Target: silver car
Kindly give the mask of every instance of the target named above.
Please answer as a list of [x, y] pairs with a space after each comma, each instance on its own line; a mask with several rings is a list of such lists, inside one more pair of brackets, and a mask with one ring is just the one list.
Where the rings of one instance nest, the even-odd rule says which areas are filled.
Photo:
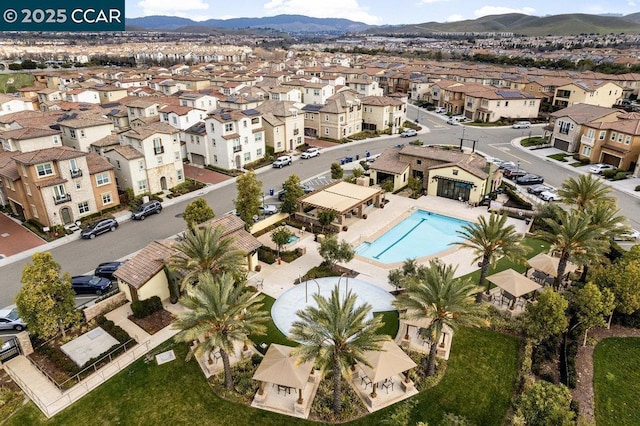
[[16, 305], [12, 305], [2, 309], [0, 309], [0, 330], [10, 330], [21, 331], [25, 329], [27, 325], [19, 316]]

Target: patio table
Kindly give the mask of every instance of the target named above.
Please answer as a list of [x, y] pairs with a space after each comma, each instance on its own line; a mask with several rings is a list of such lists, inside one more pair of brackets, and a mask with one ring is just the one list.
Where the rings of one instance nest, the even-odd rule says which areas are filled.
[[277, 390], [279, 395], [281, 390], [286, 394], [290, 394], [291, 392], [291, 387], [286, 386], [282, 385], [277, 385]]

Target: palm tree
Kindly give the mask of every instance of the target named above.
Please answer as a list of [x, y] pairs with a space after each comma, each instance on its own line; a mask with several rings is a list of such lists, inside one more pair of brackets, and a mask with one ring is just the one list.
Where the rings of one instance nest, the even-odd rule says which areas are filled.
[[613, 200], [609, 195], [610, 189], [602, 183], [600, 179], [590, 174], [581, 174], [577, 178], [570, 177], [564, 181], [558, 193], [565, 203], [573, 205], [580, 209], [584, 208], [593, 203], [599, 201], [604, 201], [608, 202]]
[[437, 346], [442, 336], [443, 329], [446, 325], [455, 331], [458, 326], [480, 325], [483, 321], [482, 317], [487, 304], [475, 304], [475, 298], [478, 288], [467, 279], [462, 280], [454, 279], [455, 269], [450, 265], [445, 265], [430, 261], [429, 266], [421, 270], [421, 273], [409, 282], [407, 290], [403, 293], [393, 302], [394, 306], [400, 310], [407, 310], [407, 319], [431, 319], [430, 326], [422, 329], [421, 336], [431, 343], [428, 359], [421, 365], [426, 375], [431, 376], [435, 373], [435, 358], [437, 351]]
[[337, 285], [332, 291], [330, 297], [326, 298], [316, 292], [313, 296], [318, 307], [310, 306], [297, 312], [299, 319], [293, 323], [290, 332], [290, 338], [302, 344], [295, 349], [294, 353], [300, 356], [300, 363], [315, 359], [320, 368], [324, 370], [331, 368], [333, 375], [333, 405], [334, 413], [339, 413], [341, 409], [341, 375], [357, 361], [365, 365], [369, 365], [364, 356], [364, 352], [380, 350], [382, 343], [390, 338], [386, 335], [377, 333], [382, 324], [380, 317], [366, 318], [371, 309], [369, 304], [356, 306], [357, 296], [349, 291], [345, 296], [340, 296]]
[[[513, 225], [506, 225], [507, 215], [499, 215], [492, 212], [487, 220], [485, 216], [478, 216], [478, 222], [470, 225], [464, 225], [458, 233], [465, 240], [453, 244], [472, 249], [476, 256], [472, 262], [480, 262], [481, 270], [479, 285], [482, 286], [488, 273], [489, 266], [494, 265], [497, 260], [503, 256], [515, 261], [524, 261], [524, 256], [529, 248], [521, 244], [522, 236], [518, 233]], [[490, 287], [487, 281], [486, 292], [488, 295]]]
[[216, 274], [227, 272], [237, 277], [245, 271], [245, 255], [243, 251], [233, 248], [233, 238], [223, 237], [223, 227], [213, 229], [207, 226], [186, 231], [185, 239], [173, 247], [179, 252], [169, 259], [169, 265], [173, 268], [180, 271], [184, 274], [181, 284], [183, 290], [186, 284], [198, 282], [201, 275], [209, 273]]
[[551, 250], [559, 252], [560, 257], [554, 285], [557, 290], [565, 271], [567, 263], [570, 259], [577, 263], [584, 264], [601, 255], [608, 248], [609, 243], [599, 226], [593, 223], [591, 214], [585, 210], [558, 210], [558, 219], [544, 218], [545, 228], [536, 232], [537, 237], [552, 244]]
[[[194, 355], [199, 357], [218, 348], [222, 359], [225, 377], [225, 387], [233, 391], [233, 381], [228, 353], [234, 353], [234, 342], [247, 342], [249, 334], [262, 334], [266, 333], [266, 327], [261, 323], [268, 321], [268, 314], [262, 310], [262, 296], [253, 297], [253, 293], [247, 291], [244, 284], [236, 285], [233, 278], [230, 274], [224, 273], [214, 276], [206, 272], [200, 276], [198, 286], [191, 288], [182, 299], [182, 304], [191, 310], [179, 314], [173, 326], [181, 330], [175, 337], [176, 341], [187, 342], [196, 342], [196, 346], [190, 350], [187, 356], [187, 361]], [[200, 342], [200, 337], [205, 340]]]

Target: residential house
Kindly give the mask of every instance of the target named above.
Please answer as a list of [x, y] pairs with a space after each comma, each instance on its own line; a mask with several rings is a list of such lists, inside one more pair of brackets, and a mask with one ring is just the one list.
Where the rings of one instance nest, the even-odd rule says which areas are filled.
[[187, 106], [175, 105], [166, 105], [160, 109], [160, 122], [166, 123], [180, 130], [180, 140], [185, 141], [185, 135], [184, 131], [190, 127], [195, 123], [199, 122], [205, 119], [207, 115], [206, 111]]
[[[329, 98], [335, 94], [335, 86], [327, 83], [316, 83], [302, 82], [300, 88], [302, 95], [302, 102], [306, 104], [319, 105], [324, 105]], [[292, 83], [284, 83], [284, 85], [292, 85]]]
[[159, 109], [164, 105], [159, 98], [140, 97], [135, 98], [127, 98], [119, 103], [125, 107], [126, 107], [129, 123], [138, 118], [142, 118], [159, 117]]
[[214, 149], [212, 165], [226, 169], [240, 169], [246, 164], [263, 158], [265, 154], [265, 133], [261, 113], [252, 109], [243, 111], [231, 110], [219, 110], [208, 116], [205, 121], [208, 138], [207, 143], [211, 145]]
[[210, 113], [217, 109], [218, 98], [214, 96], [206, 94], [194, 92], [185, 92], [179, 95], [180, 105], [195, 108], [206, 111], [208, 113]]
[[582, 126], [594, 122], [609, 122], [617, 120], [617, 116], [621, 111], [610, 107], [606, 107], [581, 103], [557, 111], [550, 114], [550, 123], [545, 129], [545, 133], [550, 132], [549, 139], [555, 148], [571, 153], [578, 152], [581, 139], [584, 133]]
[[187, 157], [190, 163], [202, 166], [213, 163], [213, 157], [215, 152], [215, 148], [212, 143], [210, 143], [207, 134], [205, 121], [200, 121], [184, 131]]
[[66, 100], [68, 102], [88, 103], [93, 104], [101, 104], [99, 93], [96, 89], [90, 89], [80, 88], [78, 89], [74, 89], [70, 91], [65, 92]]
[[70, 113], [66, 119], [59, 121], [59, 124], [63, 145], [85, 152], [89, 152], [92, 143], [110, 134], [114, 129], [113, 123], [110, 119], [100, 115], [92, 114], [86, 114], [80, 115], [76, 113]]
[[12, 157], [16, 165], [11, 168], [1, 171], [5, 189], [12, 211], [27, 220], [32, 219], [47, 227], [69, 224], [84, 216], [96, 213], [119, 204], [119, 200], [112, 165], [96, 154], [90, 154], [66, 147], [56, 147], [18, 154]]
[[29, 100], [27, 100], [9, 95], [4, 94], [0, 94], [0, 116], [17, 112], [28, 110], [34, 110], [33, 103]]
[[362, 106], [362, 130], [368, 130], [374, 132], [381, 132], [390, 129], [392, 134], [399, 133], [406, 118], [406, 103], [399, 99], [385, 96], [368, 96], [360, 99]]
[[12, 152], [18, 151], [23, 152], [28, 152], [46, 148], [57, 147], [62, 146], [61, 134], [60, 130], [56, 130], [51, 128], [28, 127], [5, 131], [0, 133], [0, 141], [3, 151]]
[[379, 86], [378, 82], [370, 78], [355, 78], [350, 80], [346, 81], [346, 86], [352, 90], [358, 93], [359, 97], [376, 96], [384, 96], [384, 90]]
[[107, 118], [110, 119], [113, 124], [115, 130], [123, 129], [129, 127], [129, 118], [128, 109], [125, 107], [117, 107], [111, 109], [106, 115]]
[[361, 102], [356, 92], [349, 90], [339, 92], [327, 99], [326, 105], [307, 105], [301, 109], [305, 112], [305, 136], [316, 137], [324, 137], [339, 140], [362, 131], [362, 107]]
[[201, 76], [191, 75], [179, 76], [177, 75], [172, 78], [176, 83], [183, 84], [185, 88], [184, 90], [191, 91], [197, 91], [207, 89], [211, 87], [211, 82], [207, 76]]
[[[112, 163], [116, 163], [118, 154], [128, 162], [136, 162], [135, 166], [128, 166], [127, 170], [121, 168], [122, 172], [128, 171], [130, 175], [118, 180], [121, 187], [132, 187], [136, 193], [142, 193], [142, 188], [148, 188], [146, 192], [155, 193], [166, 190], [184, 182], [184, 173], [179, 136], [179, 130], [165, 123], [155, 122], [146, 125], [136, 126], [121, 134], [122, 144], [131, 146], [144, 155], [141, 159], [131, 152], [107, 151], [104, 155], [109, 158]], [[141, 177], [144, 170], [144, 179]]]
[[39, 104], [59, 102], [63, 99], [63, 92], [58, 89], [50, 89], [46, 88], [38, 91], [37, 93]]
[[475, 153], [461, 152], [457, 150], [445, 149], [441, 147], [427, 147], [408, 145], [400, 148], [396, 147], [385, 150], [370, 166], [370, 177], [377, 185], [389, 179], [393, 180], [394, 186], [394, 191], [407, 185], [410, 177], [420, 179], [427, 194], [447, 198], [473, 203], [479, 203], [485, 195], [499, 187], [502, 174], [483, 157]]
[[301, 146], [305, 143], [303, 135], [304, 127], [304, 115], [302, 111], [303, 104], [287, 101], [282, 101], [268, 100], [255, 109], [262, 114], [266, 145], [272, 147], [275, 153], [280, 153], [286, 151], [292, 151]]
[[98, 85], [93, 88], [99, 92], [100, 104], [109, 104], [117, 101], [128, 96], [128, 89], [126, 88], [118, 87], [110, 85], [103, 85], [105, 86]]
[[617, 84], [613, 82], [602, 80], [595, 80], [579, 79], [567, 84], [556, 88], [553, 101], [553, 105], [557, 107], [565, 107], [572, 106], [579, 103], [583, 103], [605, 107], [610, 107], [616, 104], [618, 100], [622, 98], [623, 94], [623, 88]]
[[478, 120], [484, 122], [495, 122], [505, 119], [511, 120], [534, 119], [538, 117], [541, 98], [529, 93], [518, 90], [501, 89], [490, 86], [484, 86], [479, 88], [475, 87], [468, 91], [464, 95], [464, 111], [462, 112], [469, 120]]
[[582, 135], [580, 139], [580, 147], [578, 152], [581, 158], [587, 158], [593, 163], [602, 163], [609, 164], [632, 173], [637, 177], [640, 170], [638, 166], [638, 159], [640, 155], [640, 113], [619, 113], [614, 121], [593, 121], [582, 126]]

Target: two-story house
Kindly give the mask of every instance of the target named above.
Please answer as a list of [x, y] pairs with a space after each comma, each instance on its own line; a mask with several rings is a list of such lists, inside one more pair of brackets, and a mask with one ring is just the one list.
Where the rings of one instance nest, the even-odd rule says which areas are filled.
[[206, 111], [187, 106], [175, 105], [166, 105], [160, 109], [159, 113], [160, 115], [160, 122], [166, 123], [179, 130], [180, 130], [180, 140], [185, 141], [185, 130], [192, 126], [192, 125], [205, 119], [207, 115]]
[[288, 87], [297, 87], [301, 92], [302, 96], [301, 101], [306, 104], [319, 105], [324, 105], [328, 98], [335, 94], [335, 86], [329, 84], [327, 83], [298, 81], [296, 82], [289, 82], [283, 83], [283, 86]]
[[262, 117], [258, 111], [252, 109], [243, 111], [231, 110], [219, 110], [208, 116], [205, 121], [208, 138], [207, 142], [215, 149], [211, 164], [226, 169], [240, 169], [246, 164], [263, 158], [265, 154], [265, 134]]
[[555, 148], [571, 153], [579, 152], [581, 138], [584, 134], [582, 126], [592, 122], [608, 122], [617, 120], [620, 110], [612, 108], [586, 104], [577, 104], [551, 113], [549, 125], [545, 128], [545, 132], [550, 132], [549, 139]]
[[44, 226], [67, 225], [84, 216], [96, 213], [119, 204], [119, 200], [112, 165], [107, 161], [96, 154], [82, 152], [66, 147], [56, 147], [18, 154], [12, 157], [15, 163], [13, 170], [2, 170], [4, 186], [12, 211], [28, 220], [33, 219]]
[[606, 163], [638, 175], [638, 160], [640, 153], [640, 113], [618, 113], [615, 120], [609, 121], [594, 121], [590, 123], [585, 123], [582, 127], [582, 134], [580, 140], [580, 147], [578, 151], [580, 157], [587, 158], [593, 163]]
[[17, 151], [26, 152], [47, 148], [62, 146], [61, 131], [49, 128], [31, 127], [26, 127], [17, 129], [9, 130], [0, 133], [0, 142], [3, 151], [13, 152]]
[[525, 119], [533, 119], [537, 117], [539, 113], [541, 98], [530, 93], [517, 90], [512, 90], [496, 88], [491, 86], [475, 87], [465, 93], [464, 98], [464, 115], [471, 120], [478, 120], [484, 122], [494, 122], [504, 119], [512, 120]]
[[203, 110], [208, 113], [215, 111], [218, 107], [217, 104], [219, 99], [214, 96], [206, 94], [194, 92], [185, 92], [179, 95], [180, 105], [194, 108], [198, 109]]
[[101, 86], [100, 85], [93, 88], [98, 91], [101, 104], [106, 104], [113, 103], [123, 98], [127, 97], [128, 93], [128, 89], [114, 86], [110, 85]]
[[363, 121], [362, 130], [368, 130], [374, 132], [381, 132], [391, 128], [391, 134], [399, 133], [402, 125], [406, 119], [406, 103], [399, 99], [385, 96], [368, 96], [360, 99], [362, 104], [362, 117]]
[[326, 104], [321, 106], [311, 105], [307, 105], [302, 108], [305, 114], [305, 135], [315, 137], [324, 137], [338, 140], [362, 131], [362, 107], [361, 102], [356, 93], [350, 90], [343, 90], [328, 98]]
[[266, 145], [272, 147], [275, 153], [287, 151], [292, 151], [304, 144], [304, 114], [301, 110], [303, 104], [287, 101], [278, 101], [270, 100], [265, 102], [256, 109], [261, 113], [264, 127]]
[[159, 117], [159, 110], [164, 104], [157, 98], [143, 97], [129, 98], [129, 97], [119, 102], [126, 108], [129, 123], [130, 122], [138, 118], [142, 118]]
[[0, 94], [0, 115], [4, 115], [27, 110], [33, 110], [33, 104], [31, 101], [9, 95], [4, 94]]
[[557, 107], [566, 107], [581, 103], [606, 107], [610, 107], [616, 104], [617, 100], [621, 99], [623, 95], [623, 88], [613, 82], [602, 80], [595, 80], [579, 79], [567, 84], [556, 88], [553, 101], [553, 105]]
[[66, 100], [68, 102], [86, 103], [97, 104], [101, 103], [99, 93], [96, 89], [78, 88], [65, 92]]
[[368, 78], [355, 78], [346, 82], [346, 85], [352, 90], [358, 93], [359, 97], [376, 96], [384, 96], [384, 90], [379, 86], [378, 82], [372, 79]]
[[91, 143], [107, 136], [114, 130], [113, 122], [108, 118], [95, 114], [79, 115], [73, 112], [68, 119], [63, 120], [58, 123], [60, 128], [63, 145], [85, 152], [89, 152]]

